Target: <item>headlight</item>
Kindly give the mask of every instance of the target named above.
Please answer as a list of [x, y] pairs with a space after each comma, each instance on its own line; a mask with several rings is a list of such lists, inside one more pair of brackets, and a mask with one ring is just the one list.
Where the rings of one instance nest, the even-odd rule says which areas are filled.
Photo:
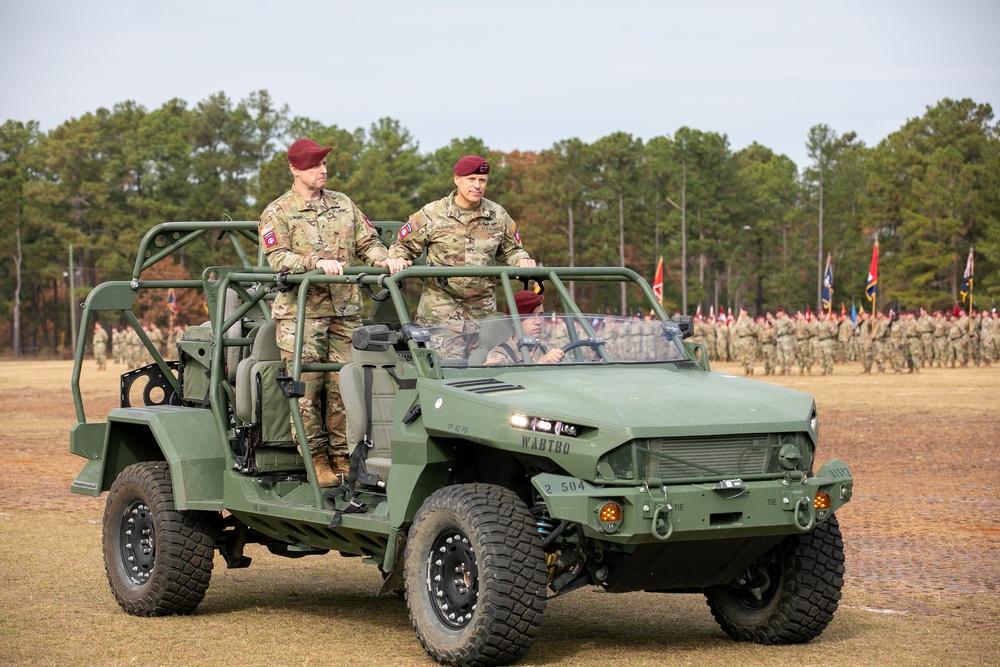
[[579, 426], [559, 421], [555, 421], [544, 418], [517, 414], [511, 416], [509, 423], [512, 428], [534, 431], [569, 437], [578, 437], [580, 429]]

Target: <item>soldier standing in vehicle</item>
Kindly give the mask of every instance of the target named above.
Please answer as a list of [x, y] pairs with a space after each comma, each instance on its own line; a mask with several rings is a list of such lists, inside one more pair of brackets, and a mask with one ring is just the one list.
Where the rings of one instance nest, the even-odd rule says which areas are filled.
[[[523, 248], [516, 224], [503, 207], [485, 198], [490, 168], [489, 162], [479, 156], [469, 155], [458, 160], [453, 169], [456, 189], [444, 198], [430, 203], [412, 215], [399, 232], [397, 239], [390, 247], [388, 256], [398, 261], [410, 261], [420, 256], [426, 248], [428, 266], [487, 266], [493, 263], [526, 268], [535, 267], [535, 262]], [[442, 353], [446, 358], [465, 358], [478, 341], [478, 329], [464, 324], [466, 320], [478, 319], [496, 311], [495, 280], [491, 278], [454, 278], [444, 281], [425, 279], [414, 321], [423, 325], [450, 325], [457, 330], [462, 328], [463, 334], [445, 343]]]
[[[357, 206], [345, 194], [323, 189], [327, 179], [326, 156], [333, 149], [321, 147], [311, 139], [299, 139], [288, 150], [287, 155], [293, 182], [289, 191], [267, 206], [260, 219], [258, 228], [261, 246], [270, 265], [276, 272], [299, 273], [320, 269], [327, 275], [342, 275], [345, 268], [360, 260], [368, 264], [398, 270], [407, 264], [398, 260], [390, 260], [377, 232]], [[348, 362], [352, 330], [360, 324], [361, 301], [356, 285], [326, 284], [309, 286], [305, 314], [297, 314], [297, 289], [279, 293], [272, 304], [272, 316], [278, 321], [277, 342], [286, 365], [292, 362], [296, 316], [305, 316], [302, 363]], [[320, 485], [326, 487], [338, 486], [350, 469], [345, 434], [346, 417], [335, 373], [301, 373], [306, 392], [298, 401], [309, 449]]]

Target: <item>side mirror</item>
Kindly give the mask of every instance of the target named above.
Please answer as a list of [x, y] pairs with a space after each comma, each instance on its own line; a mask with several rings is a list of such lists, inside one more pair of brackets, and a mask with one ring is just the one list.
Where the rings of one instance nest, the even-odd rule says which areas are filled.
[[689, 338], [694, 335], [693, 316], [685, 315], [676, 315], [670, 319], [677, 324], [680, 331], [682, 340]]

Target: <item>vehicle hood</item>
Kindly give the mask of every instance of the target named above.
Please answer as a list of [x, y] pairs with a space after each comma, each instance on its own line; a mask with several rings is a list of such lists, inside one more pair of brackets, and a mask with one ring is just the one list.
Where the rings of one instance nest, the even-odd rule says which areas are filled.
[[[489, 411], [478, 418], [508, 419], [514, 412], [621, 432], [622, 441], [634, 437], [666, 437], [800, 431], [807, 430], [814, 401], [809, 394], [727, 374], [697, 370], [673, 370], [662, 367], [623, 366], [595, 368], [514, 369], [496, 374], [493, 378], [507, 386], [491, 393], [477, 393], [462, 385], [463, 380], [444, 380], [442, 389], [462, 402], [489, 406]], [[480, 413], [474, 405], [467, 405], [469, 412]], [[424, 409], [424, 417], [433, 417], [433, 411]]]

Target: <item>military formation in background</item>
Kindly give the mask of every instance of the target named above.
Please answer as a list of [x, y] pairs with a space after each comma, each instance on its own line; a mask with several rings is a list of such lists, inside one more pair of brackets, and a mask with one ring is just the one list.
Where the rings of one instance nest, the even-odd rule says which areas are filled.
[[[776, 312], [752, 318], [744, 308], [737, 315], [695, 316], [693, 341], [704, 343], [711, 361], [741, 363], [745, 376], [761, 372], [766, 375], [812, 374], [814, 366], [820, 375], [833, 374], [836, 363], [861, 362], [864, 373], [879, 372], [913, 373], [927, 367], [988, 366], [1000, 358], [1000, 323], [997, 310], [973, 310], [971, 315], [961, 308], [931, 313], [922, 308], [917, 312], [878, 312], [859, 311], [855, 322], [848, 314], [799, 312], [792, 315], [780, 308]], [[111, 326], [110, 335], [96, 322], [92, 338], [94, 357], [100, 370], [106, 368], [109, 342], [111, 360], [128, 368], [137, 368], [153, 361], [132, 326]], [[175, 359], [183, 328], [177, 324], [169, 334], [161, 330], [155, 322], [147, 322], [142, 328], [165, 359]], [[625, 334], [621, 332], [602, 331], [608, 338]]]
[[[119, 326], [112, 326], [109, 335], [100, 322], [96, 322], [91, 340], [95, 360], [100, 371], [106, 369], [108, 354], [108, 347], [110, 343], [110, 358], [115, 365], [123, 365], [131, 370], [152, 362], [152, 357], [131, 325]], [[183, 326], [175, 325], [172, 330], [162, 331], [155, 322], [151, 321], [142, 326], [143, 331], [165, 360], [177, 359], [177, 345], [183, 333]]]
[[792, 315], [780, 308], [775, 312], [753, 318], [742, 308], [735, 319], [732, 314], [706, 317], [696, 314], [693, 340], [706, 345], [710, 361], [741, 362], [745, 375], [754, 375], [757, 362], [762, 363], [764, 375], [811, 374], [815, 365], [821, 375], [832, 374], [836, 363], [861, 362], [864, 373], [878, 372], [913, 373], [929, 367], [964, 367], [969, 364], [990, 366], [1000, 355], [1000, 325], [996, 308], [968, 313], [959, 307], [950, 310], [931, 313], [922, 308], [917, 312], [876, 312], [860, 311], [854, 321], [845, 313], [822, 312], [818, 314], [798, 312]]

